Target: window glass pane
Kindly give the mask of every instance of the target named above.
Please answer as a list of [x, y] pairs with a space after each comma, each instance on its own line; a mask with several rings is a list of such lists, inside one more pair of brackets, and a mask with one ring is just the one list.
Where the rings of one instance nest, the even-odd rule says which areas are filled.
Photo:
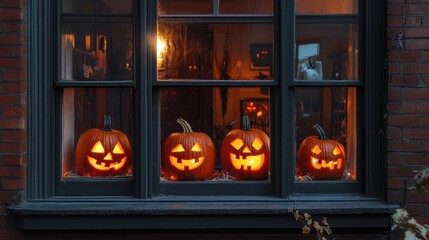
[[220, 0], [219, 5], [219, 13], [224, 14], [273, 14], [273, 0], [233, 0], [235, 1], [227, 0]]
[[[322, 88], [296, 88], [296, 125], [297, 155], [297, 179], [302, 181], [321, 180], [356, 180], [356, 175], [357, 125], [357, 119], [356, 88], [335, 87], [335, 88], [326, 87]], [[321, 128], [314, 127], [317, 123]]]
[[303, 23], [296, 25], [296, 76], [298, 80], [320, 80], [324, 79], [335, 80], [358, 80], [358, 28], [357, 24], [337, 23], [339, 24], [313, 24]]
[[160, 22], [158, 26], [158, 80], [188, 79], [219, 80], [262, 80], [273, 79], [273, 24], [223, 24], [201, 23], [172, 23]]
[[179, 0], [181, 1], [173, 0], [158, 0], [158, 15], [171, 14], [213, 14], [213, 5], [212, 0]]
[[[203, 88], [175, 87], [173, 88], [162, 88], [160, 94], [161, 110], [161, 140], [162, 144], [161, 181], [190, 180], [188, 181], [209, 180], [229, 181], [244, 180], [269, 180], [270, 161], [269, 140], [270, 133], [269, 92], [268, 88], [251, 87], [221, 88]], [[194, 133], [182, 133], [190, 130], [184, 122], [179, 120], [180, 118], [184, 119], [191, 127]], [[242, 121], [244, 115], [248, 117], [251, 129], [247, 127], [247, 120]]]
[[[62, 172], [64, 177], [93, 177], [132, 176], [132, 141], [133, 126], [132, 121], [133, 117], [132, 90], [127, 88], [66, 88], [63, 90], [62, 113]], [[109, 116], [111, 120], [109, 125], [105, 120], [109, 120], [104, 116]]]
[[357, 14], [358, 10], [358, 0], [320, 0], [316, 2], [313, 0], [296, 0], [296, 13], [299, 14]]
[[62, 8], [64, 13], [81, 13], [79, 14], [86, 13], [84, 14], [93, 13], [132, 13], [132, 0], [62, 0]]
[[132, 24], [122, 23], [64, 23], [62, 35], [62, 79], [87, 80], [131, 80], [133, 77], [133, 33]]

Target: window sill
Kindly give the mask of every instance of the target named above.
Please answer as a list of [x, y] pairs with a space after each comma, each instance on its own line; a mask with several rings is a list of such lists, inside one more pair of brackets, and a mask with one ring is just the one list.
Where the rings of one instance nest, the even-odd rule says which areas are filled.
[[310, 213], [315, 220], [323, 217], [327, 218], [332, 228], [339, 229], [369, 229], [388, 230], [390, 222], [390, 216], [398, 206], [385, 203], [379, 200], [363, 199], [352, 201], [331, 199], [330, 201], [292, 201], [278, 200], [274, 199], [270, 201], [194, 201], [175, 201], [171, 200], [149, 201], [125, 201], [121, 200], [103, 201], [67, 201], [61, 200], [27, 202], [8, 208], [13, 226], [19, 229], [28, 230], [53, 230], [118, 229], [144, 229], [148, 230], [165, 229], [185, 230], [194, 229], [251, 229], [255, 230], [274, 229], [290, 230], [302, 227], [287, 210], [296, 208], [302, 212]]

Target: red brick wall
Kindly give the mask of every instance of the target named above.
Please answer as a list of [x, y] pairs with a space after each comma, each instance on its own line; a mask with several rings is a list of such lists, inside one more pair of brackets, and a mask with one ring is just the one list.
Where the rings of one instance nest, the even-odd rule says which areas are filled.
[[[404, 192], [414, 175], [414, 171], [429, 165], [429, 11], [429, 0], [387, 0], [388, 4], [387, 34], [388, 60], [388, 112], [387, 125], [388, 151], [387, 155], [388, 165], [388, 201], [396, 203], [404, 203], [406, 207], [421, 223], [429, 223], [429, 197], [419, 198]], [[27, 99], [26, 28], [25, 0], [0, 0], [0, 217], [0, 239], [48, 239], [55, 239], [57, 235], [33, 234], [28, 235], [11, 229], [6, 223], [6, 204], [21, 201], [25, 184], [27, 148], [26, 141], [26, 103]], [[404, 34], [404, 40], [402, 44], [392, 39], [400, 33]]]
[[21, 201], [25, 187], [26, 179], [26, 156], [27, 150], [26, 139], [26, 118], [27, 110], [26, 106], [27, 98], [26, 90], [27, 86], [27, 68], [26, 57], [27, 53], [26, 42], [26, 27], [25, 0], [0, 0], [0, 239], [12, 239], [12, 231], [6, 223], [6, 204]]
[[[429, 0], [388, 0], [387, 38], [388, 56], [388, 110], [387, 126], [388, 193], [388, 200], [395, 203], [403, 204], [412, 215], [421, 223], [429, 223], [429, 195], [423, 198], [412, 195], [406, 188], [410, 186], [411, 180], [415, 174], [414, 170], [419, 170], [429, 166], [429, 38]], [[401, 45], [396, 38], [401, 32], [403, 36], [403, 41]]]

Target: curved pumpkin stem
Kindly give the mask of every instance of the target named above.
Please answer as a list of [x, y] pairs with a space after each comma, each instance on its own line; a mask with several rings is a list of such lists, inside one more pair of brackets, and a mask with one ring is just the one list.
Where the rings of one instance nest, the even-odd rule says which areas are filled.
[[181, 118], [178, 118], [177, 121], [182, 127], [183, 128], [183, 132], [186, 133], [191, 133], [193, 132], [192, 128], [189, 123], [185, 120]]
[[316, 124], [312, 127], [318, 132], [319, 136], [319, 139], [328, 139], [324, 130], [320, 125]]
[[104, 115], [104, 118], [103, 131], [112, 131], [111, 124], [111, 117], [107, 115]]
[[251, 130], [250, 119], [249, 121], [249, 116], [243, 116], [242, 121], [242, 130], [245, 131], [249, 131]]

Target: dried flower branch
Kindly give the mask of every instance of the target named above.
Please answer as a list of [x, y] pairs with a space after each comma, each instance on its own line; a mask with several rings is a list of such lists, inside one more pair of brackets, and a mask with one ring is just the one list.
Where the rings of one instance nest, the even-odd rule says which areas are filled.
[[[404, 240], [429, 240], [429, 225], [426, 224], [422, 225], [417, 222], [414, 218], [410, 216], [406, 210], [401, 208], [402, 209], [396, 209], [396, 212], [391, 216], [393, 223], [392, 230], [399, 229], [404, 230]], [[423, 197], [427, 191], [426, 186], [429, 182], [429, 168], [425, 168], [424, 170], [418, 171], [413, 180], [412, 186], [408, 189], [413, 193]]]
[[289, 209], [288, 212], [293, 214], [296, 221], [300, 221], [303, 224], [302, 231], [303, 234], [309, 234], [313, 231], [316, 235], [316, 239], [321, 240], [328, 240], [327, 235], [331, 235], [332, 231], [326, 218], [324, 217], [323, 217], [321, 222], [320, 223], [317, 221], [313, 220], [310, 214], [306, 213], [301, 214], [298, 210]]

